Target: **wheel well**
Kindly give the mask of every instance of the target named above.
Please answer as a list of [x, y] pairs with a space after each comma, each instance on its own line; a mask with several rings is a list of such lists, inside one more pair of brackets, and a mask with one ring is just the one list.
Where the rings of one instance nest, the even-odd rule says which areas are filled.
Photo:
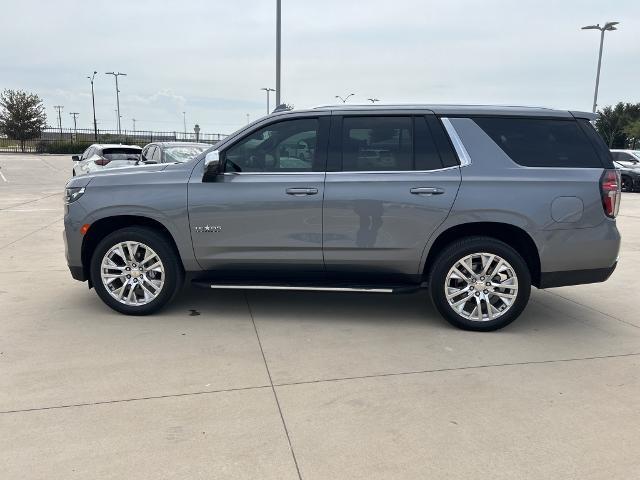
[[454, 241], [465, 237], [474, 236], [481, 236], [494, 238], [504, 242], [516, 250], [523, 258], [529, 268], [533, 285], [538, 286], [540, 279], [540, 270], [541, 272], [539, 253], [536, 245], [532, 238], [522, 229], [513, 225], [494, 222], [478, 222], [474, 223], [464, 224], [452, 227], [440, 234], [431, 246], [426, 260], [424, 272], [426, 278], [438, 254], [449, 244]]
[[119, 216], [105, 217], [91, 224], [89, 229], [83, 239], [81, 254], [82, 263], [85, 276], [89, 281], [91, 287], [90, 267], [92, 255], [100, 241], [106, 236], [119, 229], [131, 226], [142, 226], [154, 229], [166, 237], [174, 250], [181, 266], [182, 262], [176, 243], [171, 234], [166, 227], [159, 222], [148, 217], [124, 215]]

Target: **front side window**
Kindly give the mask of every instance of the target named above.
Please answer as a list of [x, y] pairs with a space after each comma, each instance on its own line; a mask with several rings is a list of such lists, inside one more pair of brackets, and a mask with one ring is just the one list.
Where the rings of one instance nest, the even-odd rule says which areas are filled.
[[581, 129], [575, 120], [522, 118], [486, 117], [475, 117], [474, 121], [513, 161], [521, 165], [533, 167], [601, 168], [602, 164], [592, 144]]
[[224, 152], [224, 172], [243, 172], [247, 173], [256, 172], [298, 172], [313, 171], [314, 162], [316, 158], [316, 147], [318, 135], [318, 119], [298, 119], [279, 122], [267, 126], [251, 134], [232, 146]]

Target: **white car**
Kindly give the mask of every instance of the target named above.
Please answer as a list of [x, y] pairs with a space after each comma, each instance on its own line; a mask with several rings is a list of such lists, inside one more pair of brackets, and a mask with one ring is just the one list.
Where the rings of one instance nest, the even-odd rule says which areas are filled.
[[108, 144], [93, 144], [84, 151], [83, 155], [75, 155], [71, 157], [74, 162], [73, 171], [73, 176], [84, 174], [107, 168], [112, 168], [134, 166], [140, 161], [142, 148], [134, 145]]

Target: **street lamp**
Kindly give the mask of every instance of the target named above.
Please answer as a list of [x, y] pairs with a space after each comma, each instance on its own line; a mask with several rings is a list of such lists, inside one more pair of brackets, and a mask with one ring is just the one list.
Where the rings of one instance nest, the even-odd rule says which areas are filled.
[[94, 79], [96, 74], [97, 74], [97, 71], [94, 71], [92, 75], [85, 77], [90, 80], [91, 84], [92, 102], [93, 112], [94, 134], [94, 139], [97, 143], [98, 138], [97, 131], [97, 125], [95, 109], [94, 83]]
[[270, 92], [273, 92], [277, 90], [271, 88], [265, 87], [264, 87], [260, 90], [266, 91], [267, 97], [267, 116], [270, 112]]
[[113, 75], [115, 79], [116, 90], [117, 106], [117, 124], [118, 134], [122, 133], [121, 132], [121, 126], [120, 121], [121, 117], [120, 115], [119, 96], [120, 90], [119, 92], [118, 83], [118, 76], [127, 76], [127, 74], [126, 73], [116, 72], [106, 72], [105, 74], [109, 75]]
[[596, 80], [595, 87], [593, 105], [592, 110], [595, 114], [597, 106], [597, 100], [599, 84], [602, 57], [603, 47], [604, 35], [606, 31], [610, 31], [617, 30], [615, 26], [619, 24], [619, 22], [606, 22], [602, 28], [599, 24], [593, 25], [585, 26], [580, 29], [585, 30], [589, 30], [593, 29], [601, 31], [600, 39], [599, 54], [598, 59]]
[[355, 95], [354, 93], [350, 93], [350, 94], [343, 98], [342, 96], [338, 95], [337, 95], [334, 97], [342, 101], [342, 103], [346, 103], [346, 102], [350, 97]]
[[372, 104], [375, 104], [375, 102], [381, 101], [377, 98], [368, 98], [367, 100], [371, 101]]

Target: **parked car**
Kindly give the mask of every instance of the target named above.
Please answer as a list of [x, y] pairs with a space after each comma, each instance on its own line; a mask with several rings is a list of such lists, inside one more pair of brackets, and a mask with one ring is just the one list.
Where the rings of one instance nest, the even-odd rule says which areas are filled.
[[139, 162], [142, 148], [134, 145], [108, 144], [93, 144], [85, 150], [82, 155], [73, 155], [72, 158], [74, 164], [72, 172], [73, 176], [90, 173], [107, 168], [111, 168], [133, 166]]
[[[65, 237], [67, 261], [73, 278], [88, 282], [107, 305], [124, 314], [145, 315], [156, 311], [172, 299], [187, 276], [194, 284], [213, 289], [321, 290], [378, 293], [396, 293], [428, 288], [435, 307], [452, 324], [465, 329], [487, 331], [503, 327], [518, 317], [528, 302], [531, 285], [543, 288], [605, 281], [616, 268], [620, 241], [615, 218], [620, 204], [620, 172], [615, 170], [609, 150], [590, 124], [593, 114], [537, 108], [446, 106], [339, 106], [276, 113], [255, 121], [188, 162], [151, 165], [100, 172], [73, 179], [66, 186]], [[292, 164], [290, 150], [304, 140], [311, 153]]]
[[640, 191], [640, 150], [611, 150], [612, 158], [613, 156], [615, 166], [620, 170], [622, 181], [622, 190], [631, 192], [634, 191]]
[[181, 142], [159, 142], [149, 144], [144, 147], [142, 153], [140, 163], [150, 164], [153, 163], [182, 163], [190, 160], [212, 146], [210, 144]]

